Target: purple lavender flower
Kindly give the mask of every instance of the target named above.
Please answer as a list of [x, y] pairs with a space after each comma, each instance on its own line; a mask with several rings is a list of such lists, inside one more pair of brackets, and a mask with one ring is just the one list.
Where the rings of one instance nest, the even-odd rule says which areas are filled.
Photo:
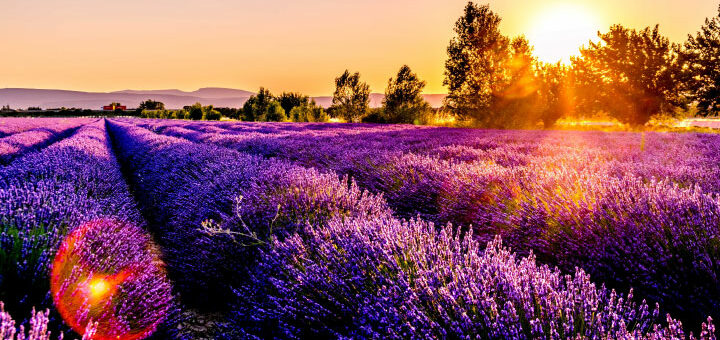
[[[401, 222], [391, 218], [336, 220], [321, 228], [309, 227], [304, 233], [276, 242], [263, 253], [250, 282], [236, 290], [238, 302], [229, 332], [236, 329], [261, 337], [300, 338], [314, 337], [367, 338], [463, 338], [469, 335], [485, 338], [656, 338], [685, 337], [682, 325], [668, 316], [669, 327], [663, 327], [658, 317], [658, 309], [651, 310], [647, 304], [633, 302], [633, 293], [623, 296], [592, 283], [588, 275], [579, 269], [572, 275], [565, 275], [555, 269], [536, 264], [535, 257], [518, 258], [502, 245], [498, 238], [485, 246], [475, 241], [471, 233], [460, 235], [451, 226], [440, 228], [439, 234], [433, 225], [419, 221]], [[700, 337], [712, 338], [712, 323], [709, 318]]]

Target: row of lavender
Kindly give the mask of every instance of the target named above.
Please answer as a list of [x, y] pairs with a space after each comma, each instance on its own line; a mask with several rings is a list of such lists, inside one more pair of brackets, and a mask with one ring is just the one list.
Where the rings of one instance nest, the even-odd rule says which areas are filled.
[[[173, 305], [170, 283], [159, 270], [149, 270], [154, 257], [145, 250], [151, 240], [137, 230], [145, 224], [131, 196], [112, 151], [103, 121], [77, 119], [55, 125], [50, 121], [45, 121], [48, 130], [65, 131], [70, 128], [75, 133], [43, 149], [28, 150], [25, 155], [0, 168], [0, 301], [4, 301], [1, 318], [0, 339], [24, 338], [27, 334], [20, 327], [27, 326], [29, 339], [48, 339], [52, 336], [72, 335], [70, 328], [80, 333], [93, 333], [105, 337], [127, 334], [140, 330], [139, 335], [152, 333]], [[105, 306], [111, 310], [100, 313], [87, 309], [96, 307], [93, 301], [73, 304], [77, 298], [83, 299], [83, 293], [68, 288], [97, 279], [130, 265], [145, 269], [144, 273], [133, 273], [119, 285], [118, 291], [124, 298]], [[63, 242], [67, 235], [79, 232], [86, 237], [67, 244]], [[64, 247], [67, 261], [52, 263], [59, 249]], [[106, 322], [97, 327], [92, 327], [92, 317], [96, 321], [112, 318], [112, 326]], [[51, 143], [38, 137], [35, 143]], [[51, 280], [58, 281], [57, 287], [51, 287]], [[51, 277], [51, 267], [57, 275]], [[11, 315], [17, 319], [18, 325], [12, 320]], [[20, 132], [7, 138], [24, 134]]]
[[8, 164], [15, 158], [27, 153], [44, 147], [54, 142], [70, 135], [80, 127], [93, 121], [90, 119], [35, 119], [13, 118], [7, 118], [0, 120], [0, 130], [0, 165]]
[[135, 121], [157, 132], [273, 158], [289, 160], [301, 165], [349, 175], [363, 188], [384, 196], [398, 217], [419, 216], [439, 224], [472, 225], [479, 240], [489, 241], [498, 233], [515, 249], [526, 255], [531, 249], [543, 262], [558, 266], [566, 272], [572, 272], [576, 266], [585, 269], [595, 280], [623, 290], [634, 288], [637, 296], [656, 302], [687, 322], [696, 323], [707, 316], [720, 317], [720, 207], [716, 195], [720, 189], [720, 138], [714, 135], [690, 134], [646, 134], [585, 132], [481, 131], [406, 127], [402, 128], [366, 127], [347, 133], [345, 127], [313, 124], [278, 124], [265, 126], [231, 123], [201, 124], [187, 122]]
[[90, 122], [88, 119], [67, 118], [2, 118], [0, 121], [0, 138], [14, 134], [38, 128], [49, 127], [59, 125], [81, 123], [84, 121]]
[[[585, 230], [573, 230], [586, 225], [560, 203], [575, 203], [575, 209], [585, 209], [613, 188], [635, 188], [641, 196], [656, 190], [674, 189], [678, 202], [695, 201], [710, 205], [715, 202], [703, 194], [659, 184], [647, 187], [641, 179], [631, 180], [600, 174], [612, 182], [586, 199], [573, 200], [596, 178], [576, 178], [563, 163], [553, 163], [552, 176], [532, 177], [536, 187], [501, 187], [508, 179], [528, 181], [529, 169], [516, 169], [478, 160], [471, 162], [446, 161], [425, 153], [420, 155], [394, 150], [375, 150], [374, 157], [384, 163], [351, 173], [391, 170], [377, 176], [377, 183], [393, 183], [380, 191], [367, 180], [362, 185], [387, 196], [393, 209], [403, 196], [417, 200], [415, 207], [437, 204], [438, 193], [423, 192], [450, 185], [444, 199], [485, 216], [478, 238], [449, 226], [437, 228], [421, 220], [406, 222], [396, 219], [383, 198], [362, 192], [353, 183], [327, 170], [323, 172], [281, 160], [264, 159], [222, 147], [163, 136], [132, 124], [137, 121], [117, 120], [108, 124], [121, 161], [127, 168], [134, 189], [164, 250], [171, 274], [185, 301], [197, 307], [229, 314], [223, 333], [231, 338], [242, 336], [277, 337], [333, 336], [378, 337], [454, 337], [476, 334], [492, 337], [564, 337], [575, 335], [614, 337], [668, 336], [682, 328], [671, 319], [667, 328], [658, 327], [658, 317], [644, 304], [636, 305], [610, 291], [594, 286], [582, 269], [569, 276], [536, 264], [533, 256], [517, 259], [495, 240], [482, 252], [491, 230], [499, 231], [524, 250], [539, 248], [545, 262], [553, 258], [566, 267], [578, 260], [593, 273], [607, 273], [614, 257], [600, 251], [626, 249], [642, 211], [612, 234], [601, 235], [600, 229], [612, 226], [628, 211], [624, 202], [616, 201], [617, 216], [604, 216]], [[634, 255], [618, 264], [629, 267], [652, 266], [633, 271], [647, 275], [639, 283], [657, 279], [646, 274], [659, 268], [654, 255], [690, 249], [683, 241], [698, 243], [703, 251], [711, 249], [694, 235], [670, 246], [675, 239], [652, 229], [648, 237], [635, 240], [635, 247], [616, 256]], [[523, 208], [537, 215], [547, 212], [545, 222], [559, 221], [558, 227], [516, 224]], [[691, 254], [677, 262], [685, 268], [667, 268], [670, 277], [697, 261], [714, 259]], [[588, 253], [574, 259], [569, 248], [582, 246], [589, 245]], [[646, 253], [651, 239], [662, 248], [654, 253]], [[647, 205], [655, 207], [663, 197], [650, 195]], [[232, 291], [238, 299], [226, 305], [226, 293]], [[425, 160], [425, 169], [405, 160]], [[423, 217], [439, 219], [433, 207]], [[592, 222], [595, 211], [585, 211], [586, 220]], [[566, 197], [565, 201], [555, 198], [557, 188]], [[681, 282], [671, 288], [684, 293]], [[703, 337], [714, 331], [705, 325]], [[682, 218], [694, 208], [689, 207], [677, 218]], [[404, 182], [408, 176], [423, 180]], [[526, 201], [507, 202], [519, 196]], [[572, 220], [581, 224], [562, 226]], [[504, 197], [503, 189], [514, 195]], [[425, 175], [435, 170], [435, 177]]]
[[364, 125], [350, 126], [327, 124], [269, 124], [262, 126], [256, 123], [203, 123], [141, 120], [134, 123], [160, 133], [178, 136], [199, 142], [213, 144], [252, 154], [291, 160], [301, 165], [343, 173], [357, 173], [361, 177], [365, 171], [354, 171], [358, 167], [375, 167], [394, 162], [396, 157], [390, 157], [391, 161], [372, 159], [386, 153], [395, 156], [410, 153], [457, 162], [487, 161], [507, 167], [525, 166], [529, 163], [546, 164], [559, 161], [577, 166], [588, 160], [618, 177], [630, 173], [648, 179], [653, 178], [660, 179], [669, 178], [682, 185], [699, 184], [705, 192], [720, 192], [720, 185], [717, 180], [720, 170], [715, 161], [720, 157], [720, 151], [715, 147], [718, 139], [715, 135], [692, 134], [572, 132], [534, 131], [498, 131], [402, 126]]
[[231, 289], [247, 277], [247, 269], [255, 264], [258, 246], [270, 242], [271, 236], [281, 238], [292, 234], [307, 224], [320, 226], [333, 217], [345, 217], [390, 216], [390, 211], [381, 199], [365, 194], [346, 179], [278, 161], [269, 161], [227, 149], [203, 145], [176, 138], [158, 135], [142, 128], [111, 122], [109, 126], [120, 159], [129, 171], [129, 178], [139, 201], [150, 221], [151, 230], [155, 233], [165, 250], [170, 272], [185, 300], [197, 307], [213, 309], [225, 303]]

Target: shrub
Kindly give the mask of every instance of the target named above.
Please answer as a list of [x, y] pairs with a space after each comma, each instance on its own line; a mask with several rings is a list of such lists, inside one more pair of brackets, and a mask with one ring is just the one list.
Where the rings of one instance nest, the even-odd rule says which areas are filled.
[[186, 119], [197, 120], [201, 120], [203, 116], [203, 108], [201, 104], [200, 103], [196, 103], [186, 108], [187, 113], [186, 114]]
[[306, 102], [292, 108], [289, 115], [289, 119], [294, 122], [327, 122], [329, 118], [327, 114], [324, 109], [316, 104], [314, 100], [310, 102]]
[[212, 105], [204, 107], [203, 108], [203, 115], [202, 119], [205, 120], [220, 120], [221, 116], [220, 112], [214, 109]]
[[384, 111], [383, 108], [370, 108], [372, 109], [368, 109], [369, 113], [360, 120], [364, 123], [378, 123], [382, 124], [389, 123], [386, 116]]

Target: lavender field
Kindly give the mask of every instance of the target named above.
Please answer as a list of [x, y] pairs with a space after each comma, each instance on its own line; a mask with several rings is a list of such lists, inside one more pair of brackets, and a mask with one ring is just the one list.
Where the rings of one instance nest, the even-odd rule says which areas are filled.
[[138, 119], [0, 119], [0, 339], [55, 339], [62, 334], [69, 339], [227, 339], [264, 338], [453, 339], [609, 338], [634, 339], [698, 338], [715, 339], [718, 334], [712, 322], [720, 317], [720, 134], [484, 130], [371, 124], [205, 122]]

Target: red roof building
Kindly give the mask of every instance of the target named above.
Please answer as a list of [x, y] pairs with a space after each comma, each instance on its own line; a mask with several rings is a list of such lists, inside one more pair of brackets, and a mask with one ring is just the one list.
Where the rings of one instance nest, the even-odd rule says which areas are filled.
[[128, 108], [126, 106], [122, 105], [116, 105], [115, 104], [111, 105], [103, 106], [103, 111], [112, 111], [119, 110], [124, 111]]

